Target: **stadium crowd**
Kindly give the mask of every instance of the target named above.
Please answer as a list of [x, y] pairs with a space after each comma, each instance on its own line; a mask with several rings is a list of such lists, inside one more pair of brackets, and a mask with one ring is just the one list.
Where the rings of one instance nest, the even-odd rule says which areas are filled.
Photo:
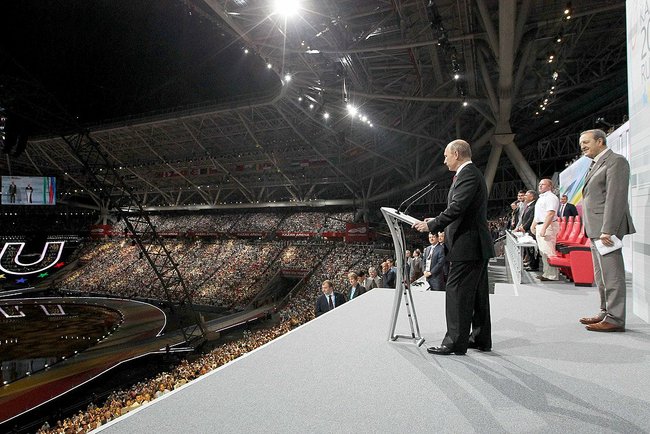
[[54, 434], [87, 433], [159, 397], [168, 393], [209, 372], [274, 339], [290, 330], [293, 326], [288, 322], [283, 322], [273, 327], [251, 332], [245, 332], [243, 337], [222, 345], [192, 362], [184, 360], [169, 372], [163, 372], [150, 379], [136, 383], [130, 388], [113, 392], [102, 404], [91, 403], [85, 411], [80, 411], [73, 416], [56, 422], [51, 426], [48, 422], [36, 432], [40, 434]]

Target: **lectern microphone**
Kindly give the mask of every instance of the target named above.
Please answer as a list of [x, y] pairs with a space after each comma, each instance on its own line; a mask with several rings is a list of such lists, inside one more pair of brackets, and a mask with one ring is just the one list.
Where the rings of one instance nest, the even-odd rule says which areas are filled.
[[395, 212], [399, 213], [403, 205], [405, 204], [420, 194], [424, 191], [425, 191], [433, 185], [435, 185], [436, 184], [432, 181], [424, 187], [416, 192], [401, 203]]
[[408, 209], [415, 203], [418, 201], [427, 194], [437, 187], [437, 183], [433, 182], [429, 183], [429, 188], [426, 189], [419, 194], [415, 199], [411, 200], [411, 201], [405, 209], [403, 213], [407, 213]]

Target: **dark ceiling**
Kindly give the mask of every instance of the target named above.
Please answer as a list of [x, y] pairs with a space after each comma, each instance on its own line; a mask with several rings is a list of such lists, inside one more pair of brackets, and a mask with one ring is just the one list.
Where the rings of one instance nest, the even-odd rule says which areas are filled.
[[246, 95], [250, 96], [280, 85], [277, 75], [271, 73], [259, 57], [243, 55], [240, 43], [221, 28], [185, 4], [176, 0], [115, 0], [99, 1], [77, 0], [23, 0], [14, 2], [4, 2], [0, 16], [0, 76], [4, 80], [19, 84], [20, 95], [7, 95], [0, 104], [20, 116], [24, 114], [37, 133], [47, 133], [53, 126], [28, 117], [31, 113], [25, 104], [38, 104], [54, 112], [65, 112], [83, 124], [97, 124], [107, 120], [202, 103], [229, 101]]
[[[536, 186], [536, 177], [552, 175], [578, 155], [577, 134], [603, 117], [611, 125], [621, 125], [627, 113], [625, 5], [624, 0], [579, 0], [570, 2], [555, 0], [302, 0], [298, 16], [286, 19], [274, 13], [269, 0], [60, 1], [32, 0], [5, 4], [0, 19], [1, 42], [0, 101], [49, 135], [32, 138], [24, 153], [0, 158], [2, 173], [55, 175], [62, 180], [62, 201], [100, 206], [101, 201], [79, 157], [57, 133], [80, 127], [70, 120], [77, 116], [84, 127], [92, 123], [91, 134], [143, 204], [150, 207], [209, 208], [281, 203], [313, 204], [319, 201], [357, 206], [395, 204], [431, 179], [443, 186], [422, 200], [429, 209], [444, 203], [451, 176], [442, 163], [442, 149], [452, 138], [465, 138], [472, 144], [475, 162], [487, 173], [494, 207], [506, 205], [519, 188]], [[360, 113], [351, 117], [347, 104], [358, 106]], [[130, 119], [107, 123], [107, 119], [126, 117]], [[292, 81], [279, 80], [289, 73]]]

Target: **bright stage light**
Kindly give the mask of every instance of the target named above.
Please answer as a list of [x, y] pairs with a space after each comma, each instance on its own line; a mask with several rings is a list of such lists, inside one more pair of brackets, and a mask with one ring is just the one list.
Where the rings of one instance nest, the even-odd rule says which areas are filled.
[[358, 113], [358, 109], [352, 105], [350, 104], [347, 105], [347, 109], [348, 113], [352, 116], [354, 116]]
[[289, 17], [296, 15], [300, 9], [300, 5], [298, 0], [275, 0], [273, 10], [274, 13], [282, 16]]
[[329, 119], [330, 115], [328, 112], [324, 112], [326, 113], [323, 113], [323, 117], [325, 120]]
[[286, 83], [290, 82], [292, 77], [290, 74], [285, 74], [284, 79]]

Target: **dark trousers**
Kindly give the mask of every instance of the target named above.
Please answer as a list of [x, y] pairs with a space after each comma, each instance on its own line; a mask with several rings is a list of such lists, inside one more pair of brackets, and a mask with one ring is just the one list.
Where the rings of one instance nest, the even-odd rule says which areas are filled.
[[442, 344], [459, 352], [466, 351], [470, 340], [480, 347], [492, 348], [491, 335], [491, 326], [489, 300], [489, 289], [487, 271], [487, 259], [478, 261], [452, 261], [446, 287], [446, 310], [447, 332]]

